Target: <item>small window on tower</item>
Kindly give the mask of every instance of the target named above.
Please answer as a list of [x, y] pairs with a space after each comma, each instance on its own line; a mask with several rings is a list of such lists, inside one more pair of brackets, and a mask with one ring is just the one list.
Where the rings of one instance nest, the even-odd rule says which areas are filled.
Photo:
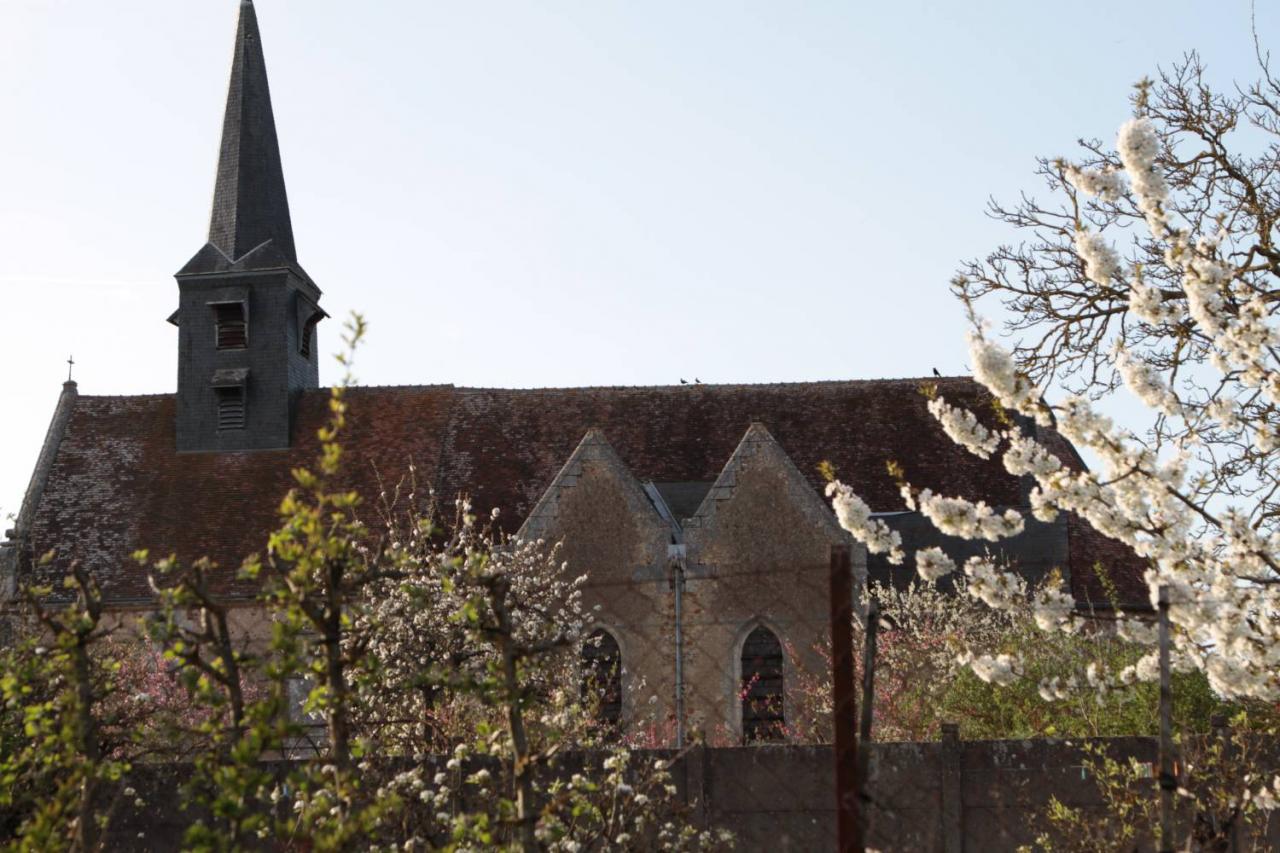
[[219, 431], [244, 429], [246, 421], [245, 392], [244, 386], [216, 387], [217, 403], [217, 427]]
[[247, 347], [247, 322], [244, 302], [214, 304], [216, 331], [216, 345], [218, 349], [241, 349]]

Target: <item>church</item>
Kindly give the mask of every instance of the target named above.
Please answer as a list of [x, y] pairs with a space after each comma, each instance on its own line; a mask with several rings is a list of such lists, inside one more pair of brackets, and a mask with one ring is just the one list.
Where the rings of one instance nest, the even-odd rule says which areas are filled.
[[[621, 670], [615, 715], [631, 728], [676, 719], [735, 740], [757, 740], [788, 725], [803, 671], [821, 671], [828, 632], [828, 558], [833, 545], [849, 545], [861, 578], [906, 583], [915, 570], [868, 554], [841, 529], [822, 493], [821, 465], [828, 462], [902, 536], [908, 551], [938, 543], [956, 559], [980, 552], [981, 546], [941, 536], [919, 514], [906, 511], [885, 463], [895, 461], [912, 483], [1001, 507], [1027, 507], [1030, 484], [952, 444], [928, 413], [921, 386], [930, 381], [952, 402], [987, 410], [987, 392], [967, 377], [767, 384], [535, 389], [466, 388], [448, 384], [351, 388], [344, 444], [348, 484], [370, 500], [413, 468], [417, 483], [444, 498], [467, 494], [479, 514], [497, 508], [508, 532], [560, 542], [571, 573], [586, 574], [585, 603], [596, 610], [597, 652]], [[177, 393], [119, 397], [82, 394], [73, 381], [64, 385], [19, 514], [0, 547], [0, 590], [9, 601], [37, 574], [35, 556], [54, 551], [53, 577], [77, 560], [97, 578], [112, 611], [145, 613], [153, 604], [145, 573], [130, 557], [139, 548], [190, 560], [208, 556], [221, 567], [220, 595], [244, 609], [246, 631], [261, 630], [253, 586], [235, 575], [242, 558], [263, 549], [294, 468], [314, 461], [328, 408], [317, 370], [326, 320], [321, 289], [298, 260], [257, 18], [251, 0], [242, 0], [207, 240], [177, 273]], [[1028, 520], [1024, 534], [995, 546], [1030, 582], [1058, 570], [1081, 607], [1144, 601], [1140, 570], [1132, 553], [1065, 514], [1052, 524]], [[1063, 459], [1084, 464], [1062, 437], [1041, 428], [1036, 436]], [[765, 711], [743, 698], [748, 691], [776, 698]]]

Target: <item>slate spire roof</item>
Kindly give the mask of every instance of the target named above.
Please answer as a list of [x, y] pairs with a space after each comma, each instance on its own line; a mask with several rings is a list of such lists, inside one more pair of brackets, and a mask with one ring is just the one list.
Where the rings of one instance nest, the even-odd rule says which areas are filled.
[[251, 0], [242, 0], [228, 93], [208, 241], [234, 262], [269, 240], [279, 255], [292, 264], [297, 262], [290, 216], [261, 40], [255, 8]]

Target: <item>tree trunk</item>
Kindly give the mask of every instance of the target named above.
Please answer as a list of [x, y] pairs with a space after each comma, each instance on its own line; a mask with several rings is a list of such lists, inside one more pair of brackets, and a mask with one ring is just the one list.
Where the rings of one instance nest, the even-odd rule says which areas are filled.
[[245, 711], [245, 706], [239, 666], [235, 658], [234, 645], [225, 611], [214, 612], [218, 642], [218, 652], [223, 662], [231, 714], [232, 744], [237, 743], [243, 735]]
[[94, 809], [94, 802], [97, 792], [96, 772], [101, 759], [96, 722], [93, 713], [93, 691], [91, 662], [85, 638], [81, 636], [72, 650], [73, 676], [75, 680], [76, 702], [76, 749], [86, 762], [85, 775], [82, 780], [78, 808], [75, 844], [80, 853], [91, 853], [99, 847], [98, 829]]
[[330, 756], [336, 766], [345, 770], [350, 762], [350, 729], [348, 715], [348, 691], [341, 645], [342, 637], [342, 599], [340, 593], [343, 573], [341, 565], [335, 560], [330, 563], [327, 595], [328, 599], [324, 640], [326, 659], [326, 672], [329, 694], [329, 704], [327, 724]]
[[506, 581], [499, 578], [491, 589], [490, 597], [498, 622], [497, 639], [501, 655], [509, 731], [511, 735], [514, 752], [514, 777], [518, 825], [518, 839], [522, 849], [528, 852], [537, 849], [533, 809], [534, 793], [529, 743], [523, 720], [514, 633], [506, 601]]

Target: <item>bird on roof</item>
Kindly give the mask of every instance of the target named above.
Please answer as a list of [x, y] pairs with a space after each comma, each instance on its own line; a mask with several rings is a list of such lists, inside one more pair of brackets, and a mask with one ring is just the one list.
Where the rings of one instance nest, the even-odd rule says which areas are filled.
[[936, 377], [941, 377], [941, 374], [937, 369], [936, 367], [932, 369], [933, 375]]
[[690, 384], [684, 378], [680, 378], [679, 381], [681, 385], [685, 385]]

